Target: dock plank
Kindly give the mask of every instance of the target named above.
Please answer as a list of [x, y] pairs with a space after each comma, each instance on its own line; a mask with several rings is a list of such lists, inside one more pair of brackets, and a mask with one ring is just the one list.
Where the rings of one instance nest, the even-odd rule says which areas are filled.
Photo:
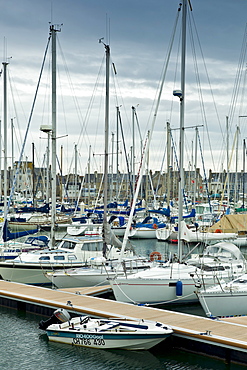
[[[50, 307], [55, 309], [59, 307], [65, 308], [77, 314], [86, 314], [104, 317], [147, 319], [161, 322], [172, 327], [175, 335], [208, 342], [218, 345], [225, 346], [229, 346], [238, 350], [247, 352], [247, 316], [220, 320], [214, 320], [204, 317], [200, 317], [188, 314], [159, 309], [151, 307], [133, 305], [96, 297], [88, 296], [82, 293], [88, 291], [91, 295], [93, 289], [57, 290], [4, 281], [0, 279], [0, 296], [12, 299], [31, 303], [42, 306]], [[71, 302], [72, 306], [67, 303]]]

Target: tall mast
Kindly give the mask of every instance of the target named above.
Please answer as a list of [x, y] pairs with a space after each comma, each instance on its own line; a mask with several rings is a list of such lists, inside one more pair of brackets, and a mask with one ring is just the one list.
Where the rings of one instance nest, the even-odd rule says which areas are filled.
[[[106, 91], [105, 112], [105, 141], [104, 162], [104, 215], [103, 220], [104, 226], [107, 222], [107, 212], [108, 190], [108, 152], [109, 130], [109, 83], [110, 61], [110, 49], [109, 45], [104, 44], [105, 48], [106, 56]], [[102, 40], [99, 41], [102, 42]]]
[[[136, 107], [132, 106], [132, 177], [133, 189], [135, 189], [135, 108]], [[132, 201], [133, 199], [133, 193], [132, 195]]]
[[78, 169], [77, 165], [78, 157], [77, 145], [75, 143], [75, 149], [74, 147], [75, 153], [75, 179], [74, 183], [75, 189], [74, 195], [75, 197], [74, 201], [75, 199], [75, 203], [76, 205], [77, 197], [78, 197], [77, 190], [77, 177]]
[[50, 31], [52, 42], [52, 131], [51, 135], [52, 153], [52, 157], [51, 164], [52, 168], [51, 175], [52, 175], [51, 182], [52, 187], [51, 202], [51, 246], [54, 247], [55, 245], [55, 235], [56, 213], [56, 32], [60, 32], [62, 28], [52, 25], [50, 27]]
[[6, 221], [7, 215], [7, 68], [8, 62], [4, 62], [2, 63], [3, 67], [3, 111], [4, 131], [4, 218]]
[[178, 224], [178, 258], [180, 262], [182, 258], [182, 252], [181, 229], [181, 223], [183, 215], [183, 202], [184, 180], [184, 123], [185, 89], [185, 68], [186, 46], [186, 31], [187, 9], [187, 0], [183, 0], [182, 11], [182, 43], [181, 66], [181, 92], [182, 94], [180, 98], [180, 141], [179, 146], [180, 156], [179, 173], [180, 171], [179, 177], [180, 175], [179, 182], [179, 201]]
[[116, 141], [116, 195], [118, 198], [119, 184], [119, 112], [119, 106], [116, 107], [117, 111], [117, 119], [116, 136], [117, 136]]
[[227, 140], [226, 147], [227, 145], [226, 151], [227, 151], [226, 155], [227, 163], [227, 207], [231, 206], [230, 205], [230, 188], [229, 171], [229, 120], [227, 115], [226, 117], [226, 128]]
[[170, 124], [171, 123], [167, 122], [167, 206], [169, 209], [170, 205], [170, 194], [171, 190], [170, 189], [171, 185], [170, 180], [170, 173], [171, 155], [171, 131]]

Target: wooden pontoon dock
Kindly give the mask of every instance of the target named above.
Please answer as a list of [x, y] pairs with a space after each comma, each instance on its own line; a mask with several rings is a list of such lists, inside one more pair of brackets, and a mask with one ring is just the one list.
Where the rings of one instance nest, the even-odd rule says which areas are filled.
[[172, 347], [183, 349], [198, 353], [219, 357], [228, 362], [233, 362], [247, 364], [247, 316], [229, 318], [220, 320], [213, 320], [208, 318], [202, 317], [144, 306], [138, 306], [92, 296], [109, 291], [110, 287], [86, 288], [79, 288], [58, 290], [4, 281], [0, 279], [0, 304], [6, 306], [48, 316], [57, 308], [64, 308], [73, 314], [86, 314], [98, 317], [125, 318], [137, 318], [158, 321], [171, 326], [174, 331], [170, 341]]

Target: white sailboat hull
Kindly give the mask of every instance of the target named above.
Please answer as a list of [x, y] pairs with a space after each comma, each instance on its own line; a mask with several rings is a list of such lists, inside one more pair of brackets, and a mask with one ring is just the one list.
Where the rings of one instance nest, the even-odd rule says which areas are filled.
[[134, 228], [130, 231], [129, 236], [130, 239], [155, 239], [156, 237], [156, 229], [153, 229], [142, 227], [138, 228]]
[[204, 311], [207, 316], [220, 317], [232, 316], [243, 315], [247, 315], [247, 288], [245, 291], [237, 292], [232, 291], [232, 292], [217, 292], [198, 293], [198, 297], [201, 305]]
[[220, 317], [228, 316], [247, 315], [247, 273], [238, 278], [229, 282], [222, 282], [205, 290], [201, 290], [197, 292], [198, 297], [202, 307], [204, 311], [207, 316]]
[[[134, 303], [148, 303], [150, 304], [168, 302], [175, 303], [196, 302], [198, 299], [195, 293], [195, 284], [198, 280], [195, 271], [195, 267], [183, 265], [174, 262], [173, 266], [162, 268], [157, 267], [156, 271], [152, 270], [141, 274], [139, 278], [137, 273], [135, 276], [121, 277], [110, 281], [116, 300], [123, 302]], [[204, 281], [207, 286], [211, 286], [216, 282], [212, 274], [204, 277]], [[183, 285], [179, 293], [177, 287], [178, 281]], [[190, 274], [194, 274], [194, 279], [192, 278]]]
[[75, 269], [56, 272], [47, 274], [47, 278], [58, 288], [84, 287], [99, 286], [109, 285], [108, 277], [113, 277], [117, 274], [114, 272], [105, 272], [104, 266], [97, 271], [94, 269], [89, 269], [85, 267], [84, 269], [82, 268], [79, 269], [78, 273], [76, 273]]

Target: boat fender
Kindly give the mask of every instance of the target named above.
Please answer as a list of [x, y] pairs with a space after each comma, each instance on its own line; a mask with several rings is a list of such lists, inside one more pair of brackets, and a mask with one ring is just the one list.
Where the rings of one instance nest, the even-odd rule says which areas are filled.
[[182, 296], [183, 292], [183, 284], [181, 280], [179, 280], [178, 282], [177, 280], [176, 287], [176, 295], [178, 296]]
[[215, 233], [222, 233], [222, 230], [221, 229], [217, 229], [216, 228]]
[[152, 253], [151, 251], [150, 257], [150, 261], [161, 260], [162, 257], [160, 252], [154, 251]]

